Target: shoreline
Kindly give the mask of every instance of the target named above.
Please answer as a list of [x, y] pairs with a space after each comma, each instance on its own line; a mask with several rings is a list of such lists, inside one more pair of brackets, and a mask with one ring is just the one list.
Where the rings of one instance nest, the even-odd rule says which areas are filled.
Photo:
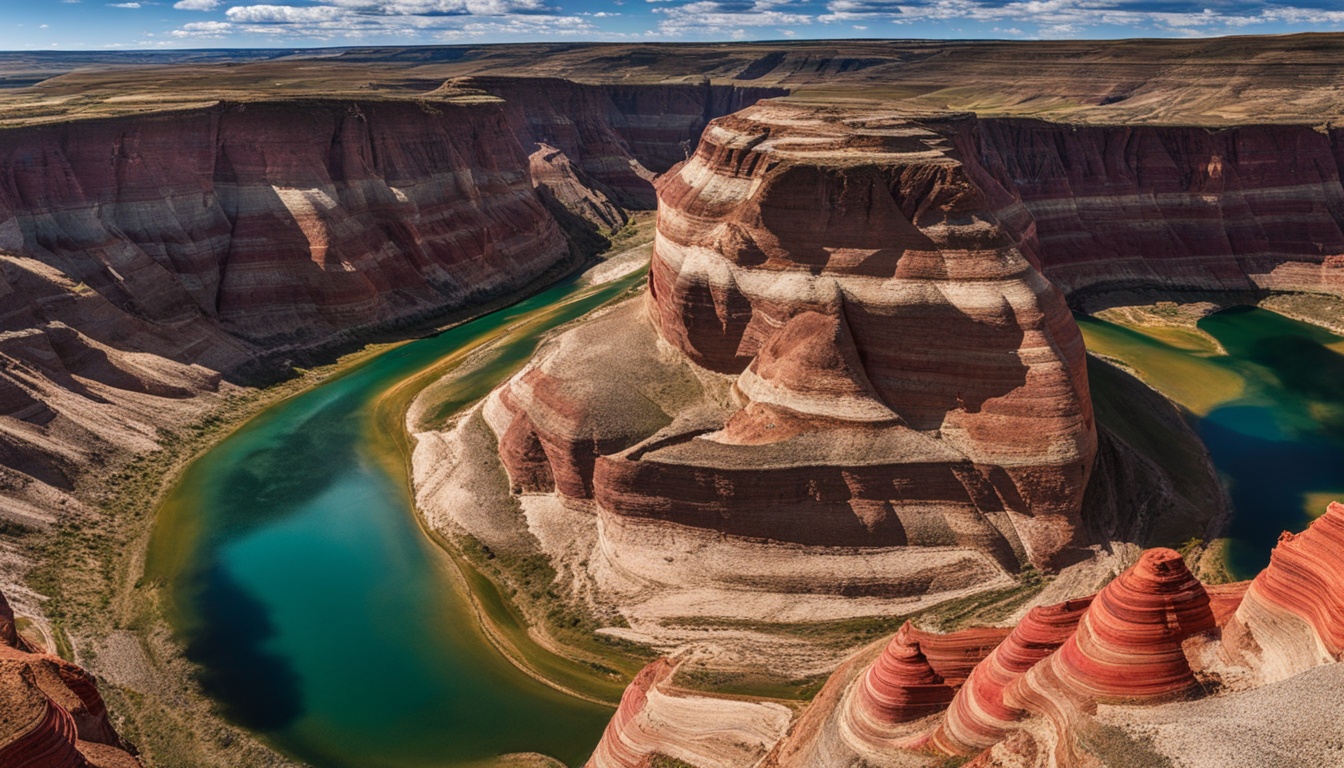
[[[162, 429], [158, 449], [139, 454], [124, 454], [78, 479], [77, 491], [92, 513], [86, 517], [62, 520], [49, 531], [32, 534], [18, 544], [31, 565], [16, 581], [49, 600], [53, 591], [40, 585], [65, 584], [77, 574], [97, 573], [102, 579], [81, 594], [62, 594], [54, 612], [28, 618], [51, 634], [53, 648], [95, 674], [122, 733], [157, 765], [275, 766], [302, 765], [264, 737], [229, 722], [216, 703], [201, 692], [168, 619], [162, 586], [145, 580], [146, 559], [162, 503], [181, 480], [187, 468], [247, 424], [282, 403], [352, 371], [385, 352], [478, 319], [536, 295], [593, 267], [600, 259], [592, 255], [582, 261], [570, 258], [523, 286], [480, 305], [450, 310], [431, 320], [399, 328], [371, 330], [359, 348], [277, 382], [254, 387], [231, 385], [226, 392], [201, 394], [212, 399], [196, 420]], [[101, 555], [94, 566], [76, 560], [74, 553], [93, 549]]]

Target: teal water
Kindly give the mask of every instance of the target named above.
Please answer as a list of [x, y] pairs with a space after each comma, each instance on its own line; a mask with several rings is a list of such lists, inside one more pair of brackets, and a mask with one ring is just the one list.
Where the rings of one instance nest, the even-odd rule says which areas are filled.
[[[421, 531], [414, 516], [401, 419], [414, 389], [405, 382], [429, 381], [454, 367], [464, 351], [488, 346], [489, 364], [465, 368], [453, 389], [458, 399], [440, 404], [438, 416], [447, 416], [485, 393], [529, 358], [544, 331], [587, 313], [640, 282], [639, 272], [597, 287], [571, 279], [523, 302], [434, 336], [395, 347], [290, 400], [272, 406], [192, 464], [163, 504], [155, 530], [147, 574], [168, 586], [173, 622], [206, 691], [231, 719], [301, 759], [321, 767], [400, 768], [489, 764], [500, 753], [537, 752], [580, 765], [595, 745], [612, 709], [559, 692], [515, 668], [485, 638], [451, 559]], [[567, 662], [551, 657], [542, 666], [560, 668]], [[584, 671], [571, 672], [581, 688]]]
[[1323, 329], [1260, 308], [1234, 307], [1202, 318], [1196, 327], [1217, 341], [1223, 351], [1200, 347], [1196, 339], [1165, 338], [1092, 318], [1079, 318], [1089, 348], [1125, 361], [1149, 383], [1193, 412], [1192, 421], [1223, 481], [1233, 510], [1227, 563], [1236, 577], [1249, 578], [1265, 566], [1281, 531], [1300, 531], [1334, 499], [1344, 499], [1344, 348], [1344, 339]]

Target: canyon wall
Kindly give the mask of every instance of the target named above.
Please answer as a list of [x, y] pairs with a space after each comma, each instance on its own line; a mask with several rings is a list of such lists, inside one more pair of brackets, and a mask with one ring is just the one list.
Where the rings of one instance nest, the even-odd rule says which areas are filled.
[[144, 115], [34, 125], [0, 130], [0, 471], [6, 487], [0, 514], [23, 525], [46, 525], [60, 508], [79, 509], [74, 491], [79, 470], [154, 447], [163, 428], [193, 420], [242, 372], [285, 367], [318, 347], [348, 343], [378, 329], [422, 320], [506, 294], [575, 263], [574, 220], [612, 231], [626, 223], [625, 209], [652, 198], [649, 166], [661, 168], [698, 134], [705, 121], [771, 91], [765, 89], [593, 87], [558, 80], [518, 85], [498, 78], [483, 82], [505, 99], [484, 95], [392, 100], [303, 99], [238, 103]]
[[1009, 188], [1029, 213], [1043, 272], [1066, 293], [1117, 288], [1298, 291], [1344, 293], [1344, 186], [1340, 185], [1344, 151], [1340, 130], [1301, 125], [1250, 125], [1218, 129], [1193, 126], [1081, 126], [1020, 119], [980, 119], [957, 140], [964, 154], [977, 160], [984, 172], [983, 185]]
[[762, 87], [672, 83], [655, 85], [584, 84], [558, 78], [474, 77], [450, 81], [452, 89], [477, 89], [503, 98], [506, 115], [517, 136], [538, 145], [548, 145], [564, 153], [585, 175], [627, 207], [652, 208], [657, 204], [651, 182], [654, 177], [690, 156], [709, 120], [736, 112], [764, 98], [787, 95], [787, 89]]

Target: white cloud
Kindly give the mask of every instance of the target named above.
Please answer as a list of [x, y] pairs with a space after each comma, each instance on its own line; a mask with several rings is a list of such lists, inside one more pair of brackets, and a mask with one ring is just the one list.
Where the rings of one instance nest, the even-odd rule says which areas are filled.
[[662, 14], [665, 18], [659, 22], [659, 30], [663, 35], [677, 37], [692, 35], [721, 37], [725, 30], [731, 29], [730, 36], [737, 40], [747, 37], [746, 27], [783, 27], [809, 24], [814, 18], [810, 16], [785, 10], [788, 5], [787, 0], [698, 0], [684, 5], [654, 9], [655, 13]]
[[42, 24], [38, 27], [41, 29], [45, 29], [49, 28], [49, 25], [47, 24]]
[[138, 9], [142, 7], [142, 4], [138, 2], [124, 2], [122, 3], [115, 3], [109, 4], [109, 7], [127, 9]]
[[200, 11], [212, 11], [219, 7], [221, 0], [180, 0], [172, 6], [177, 10]]
[[209, 21], [188, 23], [181, 28], [170, 32], [174, 37], [183, 38], [204, 38], [219, 39], [228, 35], [233, 29], [233, 25], [226, 22]]
[[[818, 18], [824, 22], [887, 18], [897, 23], [963, 20], [981, 22], [1006, 22], [1038, 25], [1036, 35], [1043, 37], [1064, 37], [1085, 36], [1088, 27], [1117, 26], [1180, 34], [1210, 34], [1248, 26], [1273, 23], [1305, 26], [1344, 25], [1344, 11], [1293, 7], [1250, 2], [1220, 10], [1195, 2], [1165, 2], [1161, 0], [1013, 0], [1007, 3], [987, 0], [830, 0], [827, 7], [830, 13]], [[1021, 28], [1013, 27], [1004, 31], [1010, 34], [1022, 34]]]
[[[304, 37], [328, 40], [341, 38], [352, 39], [380, 36], [415, 38], [432, 37], [449, 40], [490, 36], [541, 39], [558, 36], [593, 35], [602, 32], [587, 18], [604, 18], [620, 15], [612, 12], [572, 15], [557, 15], [545, 0], [319, 0], [312, 4], [260, 4], [229, 7], [225, 14], [228, 30], [189, 24], [173, 32], [176, 37], [216, 36], [231, 33], [257, 34], [283, 38]], [[199, 2], [203, 0], [181, 0], [182, 4]]]

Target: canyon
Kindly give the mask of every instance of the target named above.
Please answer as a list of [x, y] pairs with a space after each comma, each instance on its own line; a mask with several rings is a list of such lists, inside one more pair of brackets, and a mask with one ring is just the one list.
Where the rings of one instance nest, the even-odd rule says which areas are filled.
[[[145, 79], [124, 68], [42, 63], [43, 81], [0, 94], [0, 257], [4, 286], [0, 577], [36, 637], [13, 641], [14, 681], [16, 701], [55, 701], [0, 747], [97, 765], [136, 765], [83, 671], [33, 648], [55, 651], [122, 683], [133, 678], [117, 662], [143, 618], [89, 618], [91, 595], [47, 594], [24, 581], [44, 566], [42, 542], [112, 531], [105, 478], [193, 431], [202, 415], [370, 342], [421, 333], [550, 284], [638, 228], [639, 212], [656, 209], [647, 286], [559, 330], [484, 397], [435, 422], [427, 393], [410, 406], [416, 505], [439, 540], [498, 583], [543, 646], [607, 670], [590, 651], [569, 649], [561, 618], [641, 664], [588, 764], [735, 766], [1103, 765], [1137, 754], [1157, 765], [1300, 739], [1326, 745], [1335, 733], [1259, 727], [1250, 713], [1270, 702], [1324, 702], [1344, 640], [1331, 579], [1344, 506], [1332, 505], [1306, 532], [1286, 536], [1253, 581], [1226, 585], [1210, 565], [1228, 516], [1214, 469], [1182, 413], [1116, 362], [1089, 355], [1072, 313], [1146, 297], [1314, 297], [1335, 313], [1344, 289], [1344, 134], [1334, 125], [1333, 37], [1184, 42], [1038, 43], [1029, 67], [1008, 43], [815, 43], [726, 46], [524, 46], [332, 51], [315, 60], [178, 61]], [[94, 579], [140, 591], [134, 529], [126, 529]], [[1235, 721], [1216, 747], [1180, 722]], [[1176, 443], [1194, 457], [1182, 467], [1163, 463], [1153, 441]], [[82, 705], [41, 685], [59, 669]], [[249, 743], [248, 764], [277, 764], [264, 746]], [[140, 730], [149, 715], [112, 689]], [[1287, 80], [1279, 67], [1306, 58], [1315, 66]], [[1215, 82], [1242, 89], [1233, 104]]]

